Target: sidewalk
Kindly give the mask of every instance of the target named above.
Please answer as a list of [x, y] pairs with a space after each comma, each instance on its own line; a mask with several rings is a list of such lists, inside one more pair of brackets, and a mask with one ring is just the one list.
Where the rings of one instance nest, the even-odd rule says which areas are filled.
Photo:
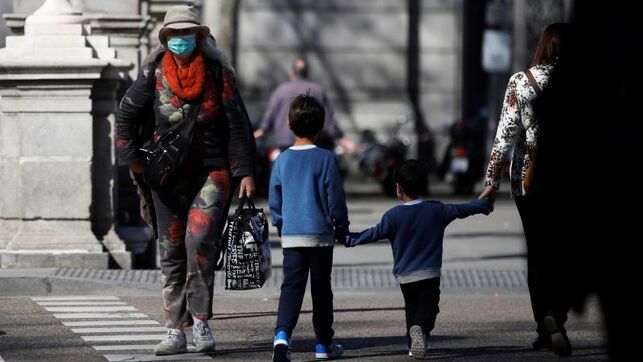
[[[499, 199], [496, 204], [495, 211], [489, 216], [478, 215], [455, 221], [447, 228], [445, 235], [442, 286], [446, 293], [500, 293], [523, 294], [527, 292], [524, 256], [525, 252], [521, 224], [513, 203], [510, 199]], [[69, 293], [82, 293], [111, 294], [119, 292], [147, 295], [158, 293], [160, 274], [158, 270], [99, 270], [68, 268], [46, 269], [0, 269], [0, 296], [33, 295], [59, 295]], [[392, 257], [389, 243], [384, 241], [348, 249], [339, 245], [335, 247], [333, 281], [334, 290], [367, 292], [378, 291], [398, 292], [398, 286], [392, 274]], [[351, 223], [351, 231], [359, 231], [378, 223], [384, 211], [400, 203], [397, 199], [381, 197], [361, 197], [350, 194], [347, 201]], [[270, 239], [273, 250], [273, 275], [264, 287], [257, 292], [275, 293], [282, 279], [282, 255], [275, 229], [271, 227]], [[346, 186], [358, 195], [366, 195], [373, 185], [360, 185], [356, 183]], [[218, 290], [223, 289], [223, 272], [216, 272], [215, 284]], [[453, 198], [445, 199], [436, 194], [436, 199], [448, 202], [466, 201], [470, 198]], [[257, 206], [268, 212], [267, 200], [257, 200]], [[446, 186], [442, 186], [443, 191], [449, 190]]]

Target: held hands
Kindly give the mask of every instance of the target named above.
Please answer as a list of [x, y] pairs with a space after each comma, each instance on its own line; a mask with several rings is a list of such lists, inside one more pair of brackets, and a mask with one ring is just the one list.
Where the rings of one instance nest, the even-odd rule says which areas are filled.
[[348, 227], [339, 225], [335, 225], [334, 232], [334, 238], [336, 243], [344, 244], [345, 246], [346, 236], [347, 236], [349, 232]]
[[490, 186], [486, 186], [478, 198], [480, 199], [484, 199], [488, 200], [491, 206], [489, 212], [492, 212], [494, 208], [494, 204], [496, 199], [496, 191], [497, 191], [494, 187]]
[[249, 176], [245, 176], [241, 181], [239, 189], [239, 198], [242, 198], [244, 195], [248, 198], [252, 198], [256, 190], [253, 177]]

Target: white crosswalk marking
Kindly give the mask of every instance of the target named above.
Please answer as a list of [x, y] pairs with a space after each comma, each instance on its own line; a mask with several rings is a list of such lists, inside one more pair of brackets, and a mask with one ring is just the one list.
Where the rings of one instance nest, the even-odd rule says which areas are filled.
[[62, 313], [60, 314], [54, 314], [54, 317], [60, 319], [99, 319], [126, 318], [148, 318], [147, 314], [141, 313]]
[[68, 327], [96, 350], [105, 353], [123, 351], [127, 353], [131, 351], [138, 354], [103, 354], [108, 361], [169, 361], [210, 360], [209, 355], [202, 353], [196, 353], [193, 346], [187, 347], [190, 353], [167, 356], [155, 356], [152, 351], [158, 342], [166, 337], [166, 328], [156, 321], [150, 319], [145, 313], [141, 313], [134, 307], [113, 296], [67, 296], [63, 297], [37, 297], [31, 298]]
[[94, 328], [76, 328], [70, 330], [75, 333], [79, 334], [90, 333], [107, 333], [138, 332], [167, 332], [167, 328], [158, 326], [160, 327], [116, 327]]
[[87, 336], [82, 336], [80, 337], [86, 341], [134, 341], [151, 340], [155, 340], [159, 341], [165, 338], [167, 334], [163, 333], [164, 334], [154, 334], [132, 335], [109, 335]]
[[187, 353], [189, 354], [184, 354], [165, 356], [158, 356], [137, 354], [133, 355], [104, 355], [107, 361], [114, 362], [119, 362], [123, 361], [132, 362], [165, 361], [177, 361], [200, 360], [208, 360], [212, 359], [206, 354], [200, 353]]
[[91, 321], [69, 322], [63, 322], [63, 325], [70, 327], [83, 327], [88, 326], [86, 327], [97, 326], [110, 326], [133, 325], [161, 325], [157, 321], [151, 320], [117, 320], [111, 321], [107, 320], [105, 321]]
[[89, 302], [71, 301], [46, 301], [38, 302], [39, 305], [44, 306], [117, 306], [128, 305], [124, 302], [114, 301], [93, 301]]
[[92, 346], [95, 350], [102, 351], [111, 351], [132, 350], [150, 350], [154, 349], [155, 345], [153, 344], [124, 344], [122, 345], [96, 345]]
[[117, 297], [111, 296], [60, 296], [58, 297], [32, 297], [31, 299], [36, 302], [47, 301], [93, 301], [97, 300], [116, 301], [121, 300]]
[[127, 306], [109, 306], [101, 307], [97, 306], [93, 307], [45, 307], [45, 310], [52, 312], [108, 312], [131, 311], [136, 311], [135, 307], [125, 305]]

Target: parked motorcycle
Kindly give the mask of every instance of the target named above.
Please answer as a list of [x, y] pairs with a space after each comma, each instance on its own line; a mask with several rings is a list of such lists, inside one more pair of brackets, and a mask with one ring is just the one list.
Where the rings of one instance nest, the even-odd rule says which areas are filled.
[[482, 175], [482, 171], [484, 160], [484, 149], [483, 145], [484, 139], [480, 129], [475, 123], [467, 122], [460, 120], [456, 120], [449, 128], [450, 141], [441, 166], [440, 175], [444, 180], [452, 185], [454, 194], [459, 195], [471, 195], [474, 191], [474, 185]]
[[395, 168], [407, 158], [410, 141], [407, 137], [402, 136], [401, 131], [402, 127], [408, 123], [409, 119], [405, 112], [387, 132], [388, 137], [385, 143], [379, 143], [374, 133], [371, 129], [366, 129], [361, 132], [360, 143], [360, 147], [361, 155], [359, 163], [359, 167], [362, 173], [376, 180], [381, 186], [384, 193], [388, 196], [395, 197], [396, 193], [394, 174]]

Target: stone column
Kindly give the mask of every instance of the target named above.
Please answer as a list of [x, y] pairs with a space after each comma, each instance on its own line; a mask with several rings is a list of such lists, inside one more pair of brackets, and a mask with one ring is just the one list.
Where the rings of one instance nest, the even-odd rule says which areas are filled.
[[115, 59], [116, 53], [109, 45], [109, 37], [92, 35], [89, 21], [66, 0], [47, 0], [37, 11], [26, 19], [24, 36], [7, 36], [7, 47], [0, 50], [0, 186], [0, 254], [2, 267], [73, 267], [106, 268], [110, 254], [121, 267], [131, 267], [131, 257], [113, 231], [112, 210], [113, 204], [112, 189], [115, 171], [112, 142], [114, 114], [116, 107], [116, 91], [125, 80], [131, 65]]
[[129, 71], [129, 75], [132, 80], [136, 79], [138, 70], [138, 66], [148, 53], [149, 43], [149, 32], [152, 26], [151, 17], [145, 15], [103, 14], [90, 14], [88, 16], [93, 34], [100, 35], [109, 36], [110, 43], [109, 46], [116, 50], [118, 58], [134, 64], [134, 67]]
[[[132, 62], [135, 66], [129, 71], [129, 75], [132, 80], [136, 78], [138, 70], [138, 66], [148, 53], [150, 37], [149, 33], [155, 25], [152, 21], [151, 17], [146, 15], [94, 13], [90, 14], [84, 13], [84, 16], [90, 24], [92, 30], [92, 34], [97, 35], [109, 36], [109, 46], [115, 50], [118, 58], [128, 62]], [[26, 15], [17, 13], [15, 14], [2, 14], [9, 28], [16, 34], [24, 34], [24, 24]]]

